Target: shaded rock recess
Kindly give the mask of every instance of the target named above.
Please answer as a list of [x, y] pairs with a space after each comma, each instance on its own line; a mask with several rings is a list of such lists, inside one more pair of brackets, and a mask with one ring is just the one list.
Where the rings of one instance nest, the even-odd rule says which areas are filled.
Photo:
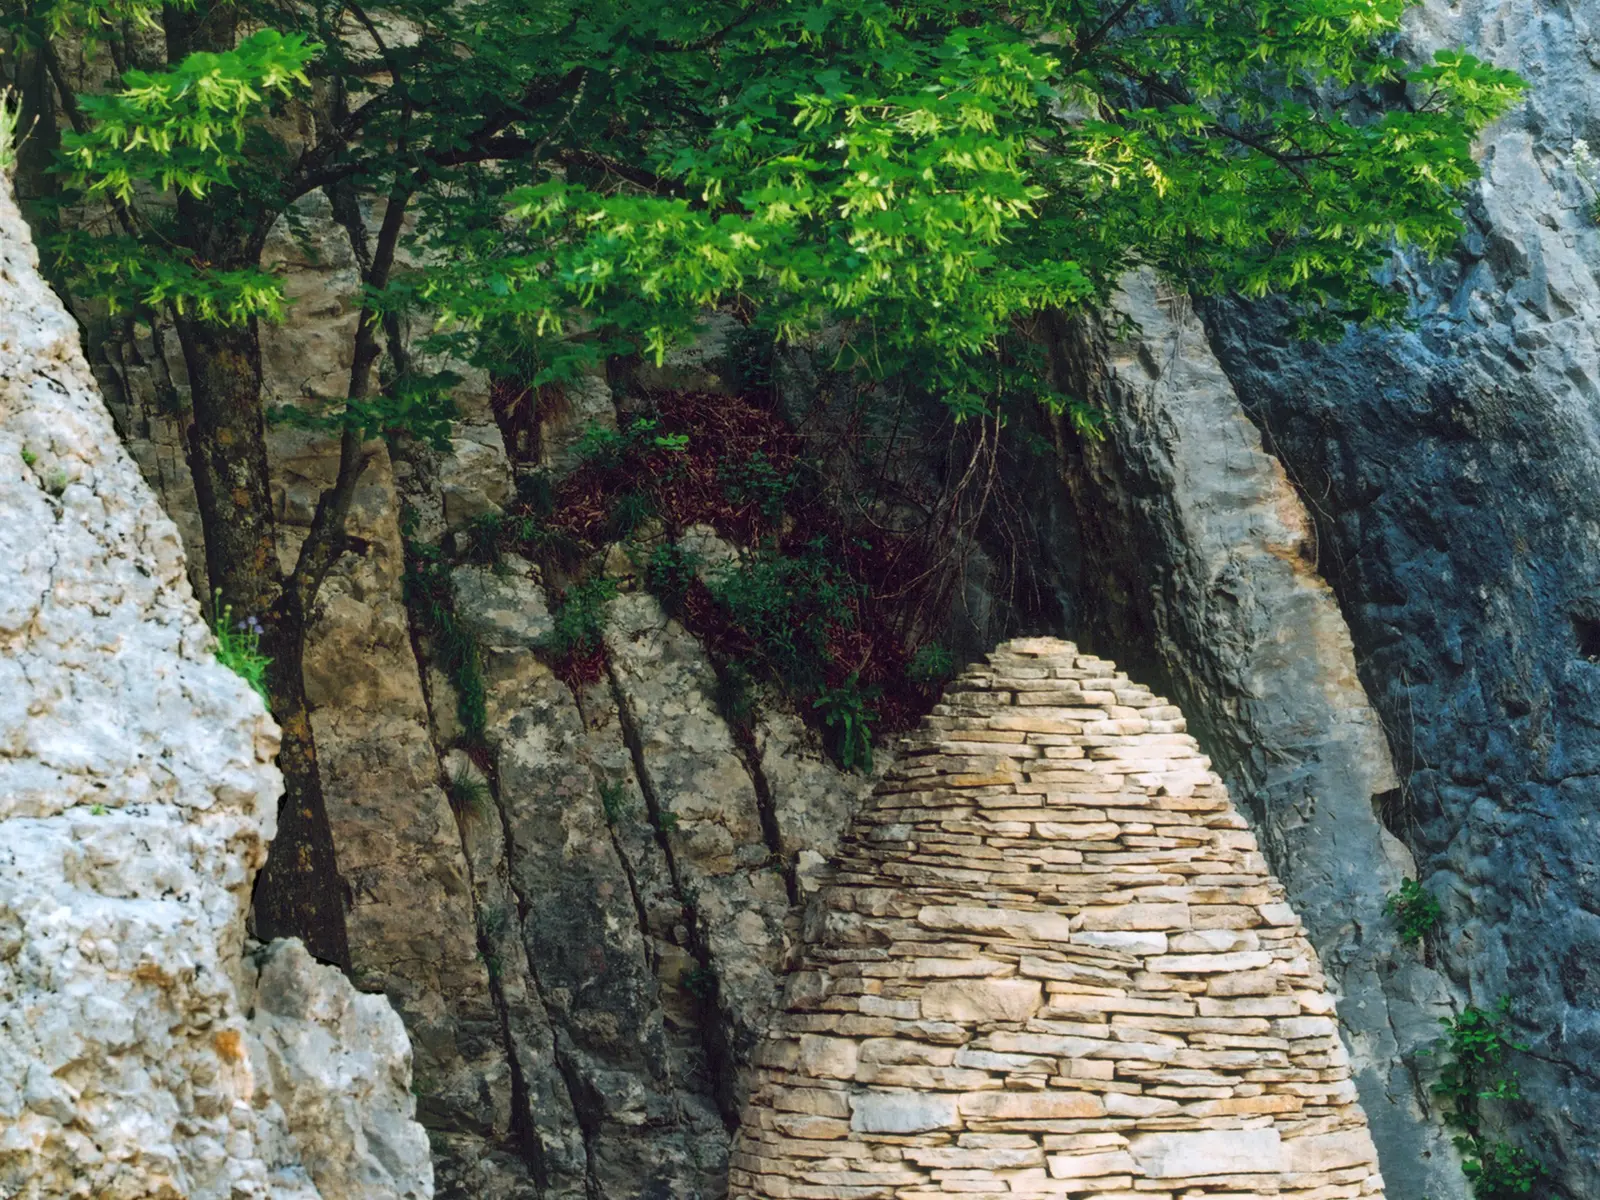
[[939, 1196], [1063, 1195], [1146, 1198], [1279, 1195], [1321, 1200], [1383, 1195], [1383, 1184], [1317, 956], [1248, 829], [1173, 706], [1066, 641], [1023, 638], [1006, 644], [954, 683], [853, 822], [836, 869], [808, 918], [805, 961], [786, 983], [785, 1004], [757, 1055], [758, 1081], [732, 1156], [732, 1196], [765, 1200], [903, 1200]]

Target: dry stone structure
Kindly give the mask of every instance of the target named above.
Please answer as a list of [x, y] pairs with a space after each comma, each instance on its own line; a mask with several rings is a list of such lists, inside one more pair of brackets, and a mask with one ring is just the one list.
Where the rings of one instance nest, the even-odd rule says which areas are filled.
[[756, 1059], [760, 1071], [732, 1161], [732, 1196], [768, 1200], [906, 1200], [1054, 1195], [1119, 1200], [1280, 1197], [1319, 1200], [1382, 1196], [1383, 1184], [1317, 957], [1243, 820], [1173, 706], [1067, 642], [1015, 640], [963, 675], [913, 737], [844, 842], [837, 873], [808, 916], [806, 958]]

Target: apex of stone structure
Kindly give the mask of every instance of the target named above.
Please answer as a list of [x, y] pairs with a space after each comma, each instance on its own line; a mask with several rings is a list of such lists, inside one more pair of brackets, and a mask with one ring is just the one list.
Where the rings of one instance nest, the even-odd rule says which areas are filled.
[[1012, 641], [963, 674], [915, 734], [850, 830], [834, 879], [808, 917], [805, 963], [789, 978], [784, 1004], [757, 1056], [759, 1071], [732, 1160], [732, 1196], [773, 1200], [908, 1200], [953, 1195], [975, 1200], [1051, 1195], [1123, 1200], [1378, 1197], [1384, 1188], [1317, 958], [1249, 831], [1173, 706], [1066, 641], [1032, 638]]

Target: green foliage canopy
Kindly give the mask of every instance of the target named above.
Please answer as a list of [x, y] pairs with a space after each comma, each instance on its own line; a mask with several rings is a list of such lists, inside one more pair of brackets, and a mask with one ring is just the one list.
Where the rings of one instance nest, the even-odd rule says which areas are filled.
[[[577, 71], [579, 82], [558, 118], [586, 150], [562, 165], [547, 131], [516, 169], [495, 178], [513, 222], [495, 219], [407, 294], [477, 329], [512, 330], [512, 342], [543, 342], [542, 369], [556, 378], [577, 359], [628, 349], [663, 355], [707, 306], [734, 303], [786, 338], [842, 323], [846, 361], [878, 375], [911, 371], [962, 413], [983, 408], [996, 393], [991, 352], [1034, 312], [1102, 298], [1127, 267], [1150, 263], [1198, 291], [1288, 295], [1312, 331], [1401, 316], [1405, 299], [1376, 280], [1396, 241], [1439, 251], [1460, 232], [1453, 191], [1475, 175], [1470, 138], [1518, 94], [1516, 78], [1454, 51], [1415, 71], [1374, 49], [1374, 39], [1397, 28], [1403, 3], [1229, 0], [1191, 5], [1177, 20], [1157, 6], [1049, 0], [1004, 4], [832, 0], [828, 3], [698, 3], [647, 13], [626, 2], [585, 8], [548, 72]], [[1414, 101], [1385, 113], [1351, 103], [1351, 91], [1405, 83]]]
[[[610, 353], [663, 353], [689, 336], [705, 307], [730, 304], [785, 337], [842, 329], [841, 360], [879, 376], [908, 371], [961, 412], [981, 411], [1001, 390], [992, 352], [1039, 310], [1095, 301], [1131, 266], [1151, 264], [1196, 291], [1287, 295], [1311, 332], [1403, 316], [1405, 298], [1378, 280], [1395, 242], [1438, 252], [1459, 234], [1455, 192], [1475, 176], [1470, 140], [1516, 98], [1521, 81], [1458, 51], [1411, 69], [1379, 49], [1398, 27], [1405, 0], [1198, 0], [1178, 6], [1127, 0], [692, 0], [667, 5], [639, 0], [401, 0], [382, 4], [236, 5], [239, 33], [230, 49], [193, 53], [160, 69], [127, 69], [113, 92], [82, 98], [80, 130], [63, 138], [62, 165], [85, 192], [124, 205], [148, 190], [206, 193], [263, 223], [315, 188], [341, 186], [420, 209], [413, 251], [431, 266], [384, 286], [374, 306], [427, 309], [443, 320], [445, 346], [484, 362], [520, 361], [537, 382], [560, 378]], [[208, 321], [280, 316], [282, 291], [251, 262], [220, 263], [164, 245], [154, 222], [115, 238], [64, 240], [58, 249], [88, 288], [125, 306], [187, 306]], [[54, 0], [6, 18], [12, 33], [42, 39], [69, 28], [112, 39], [155, 11], [136, 0]], [[264, 115], [292, 95], [317, 116], [314, 142], [300, 147]], [[1369, 98], [1404, 87], [1405, 99], [1381, 110]]]

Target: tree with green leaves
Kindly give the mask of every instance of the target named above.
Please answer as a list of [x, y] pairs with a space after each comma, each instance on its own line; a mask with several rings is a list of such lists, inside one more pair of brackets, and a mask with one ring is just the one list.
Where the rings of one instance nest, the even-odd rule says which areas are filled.
[[[1038, 314], [1094, 306], [1127, 269], [1147, 264], [1196, 293], [1281, 294], [1308, 335], [1403, 317], [1405, 301], [1379, 275], [1398, 242], [1438, 252], [1459, 235], [1458, 191], [1475, 176], [1471, 139], [1518, 96], [1517, 78], [1455, 51], [1413, 68], [1384, 52], [1407, 0], [648, 0], [305, 0], [301, 1], [0, 0], [11, 76], [44, 124], [70, 220], [48, 242], [57, 276], [72, 295], [177, 331], [193, 391], [189, 449], [212, 583], [233, 610], [262, 618], [273, 709], [285, 729], [286, 818], [256, 902], [263, 933], [300, 933], [324, 957], [343, 959], [342, 910], [300, 674], [303, 634], [321, 584], [345, 546], [344, 523], [374, 436], [438, 436], [449, 424], [448, 378], [423, 373], [400, 331], [408, 311], [434, 322], [430, 349], [553, 384], [615, 356], [663, 355], [715, 307], [789, 340], [829, 330], [843, 366], [876, 380], [897, 376], [967, 416], [1030, 398], [1060, 405], [1041, 376], [1013, 369]], [[318, 190], [348, 233], [365, 284], [347, 388], [300, 413], [340, 433], [340, 464], [292, 570], [280, 568], [267, 477], [259, 327], [282, 314], [282, 283], [259, 265], [269, 230]]]

